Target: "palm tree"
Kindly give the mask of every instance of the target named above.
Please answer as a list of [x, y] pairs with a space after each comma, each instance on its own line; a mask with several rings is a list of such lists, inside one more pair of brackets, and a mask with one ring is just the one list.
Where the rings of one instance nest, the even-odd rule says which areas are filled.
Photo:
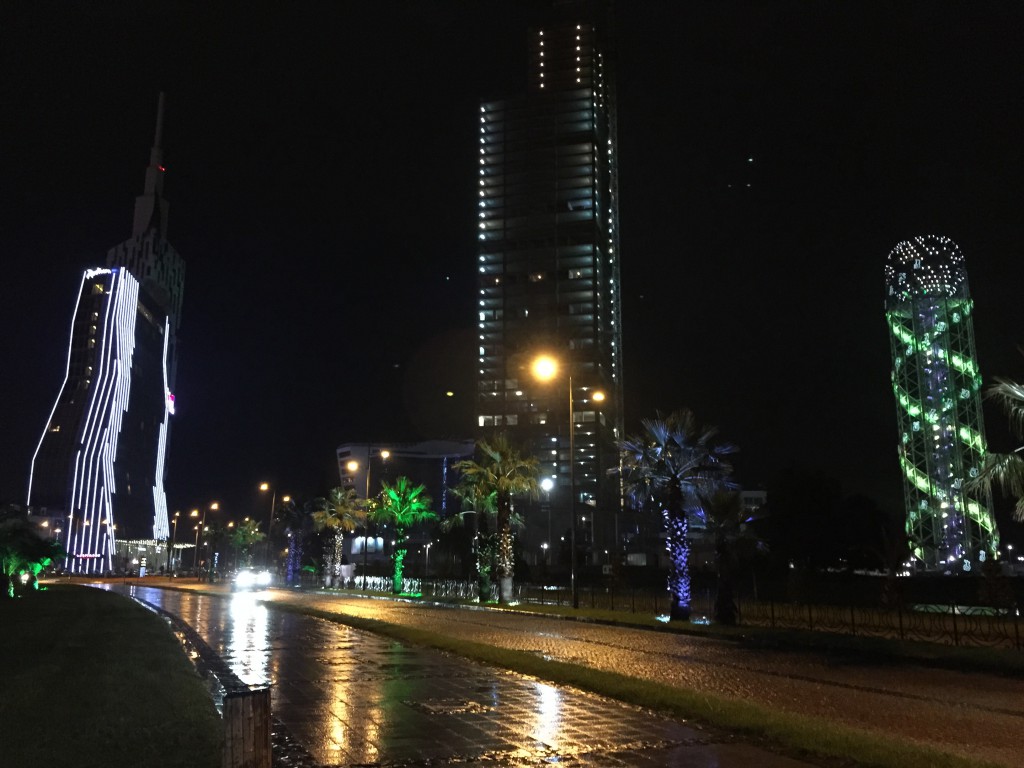
[[496, 507], [496, 525], [498, 540], [496, 563], [496, 570], [499, 581], [499, 602], [505, 604], [512, 601], [513, 551], [512, 525], [513, 521], [513, 500], [515, 496], [526, 495], [536, 499], [538, 492], [538, 460], [532, 456], [524, 456], [512, 447], [504, 434], [499, 434], [490, 442], [480, 440], [477, 444], [480, 460], [464, 460], [455, 465], [462, 476], [461, 486], [479, 498], [487, 498], [493, 494]]
[[[442, 530], [447, 531], [467, 524], [467, 517], [471, 515], [473, 523], [472, 542], [478, 589], [478, 600], [485, 602], [490, 594], [492, 581], [491, 576], [495, 572], [498, 547], [498, 537], [496, 533], [497, 501], [497, 491], [484, 495], [479, 495], [476, 485], [463, 479], [457, 487], [452, 490], [453, 494], [462, 500], [463, 513], [452, 516], [442, 523]], [[509, 527], [513, 530], [521, 530], [524, 525], [523, 517], [512, 510], [509, 519]]]
[[317, 499], [312, 502], [314, 531], [320, 532], [326, 529], [332, 531], [331, 540], [327, 546], [325, 556], [325, 579], [329, 587], [333, 578], [341, 574], [340, 567], [343, 555], [343, 536], [365, 523], [367, 505], [359, 499], [354, 489], [338, 487], [330, 490], [326, 497]]
[[254, 520], [248, 518], [236, 527], [235, 527], [230, 539], [232, 545], [236, 551], [240, 549], [245, 552], [245, 558], [247, 566], [251, 564], [252, 552], [252, 546], [262, 541], [266, 538], [265, 534], [259, 530], [259, 523]]
[[720, 489], [702, 499], [698, 514], [704, 522], [706, 534], [714, 540], [717, 577], [716, 599], [714, 609], [715, 621], [732, 626], [736, 623], [735, 586], [735, 570], [741, 555], [737, 550], [745, 544], [751, 549], [765, 551], [767, 546], [756, 534], [752, 526], [757, 518], [745, 509], [741, 495], [737, 492], [724, 489]]
[[701, 496], [712, 494], [716, 489], [736, 489], [728, 479], [733, 468], [724, 458], [737, 450], [730, 444], [713, 445], [717, 430], [713, 427], [698, 428], [693, 412], [682, 409], [667, 416], [642, 421], [643, 434], [626, 438], [618, 443], [622, 456], [621, 470], [625, 492], [641, 507], [652, 500], [660, 507], [666, 527], [670, 567], [668, 584], [672, 599], [671, 620], [688, 620], [691, 608], [689, 563], [688, 514], [699, 508]]
[[60, 544], [40, 536], [37, 527], [24, 518], [13, 517], [0, 521], [0, 571], [7, 580], [6, 595], [12, 599], [15, 595], [15, 578], [24, 573], [29, 573], [32, 580], [32, 586], [36, 588], [36, 577], [41, 570], [49, 565], [64, 553]]
[[[1006, 493], [1016, 498], [1014, 521], [1024, 522], [1024, 444], [1007, 454], [989, 453], [986, 457], [985, 467], [980, 475], [971, 485], [990, 489], [993, 484], [998, 485]], [[1018, 437], [1024, 438], [1024, 385], [1007, 379], [997, 378], [996, 383], [988, 389], [986, 396], [999, 402], [1007, 412], [1011, 428]]]
[[283, 542], [287, 547], [287, 555], [285, 563], [285, 579], [287, 584], [297, 586], [301, 584], [302, 562], [304, 558], [305, 540], [311, 524], [312, 510], [309, 503], [300, 506], [293, 500], [277, 504], [272, 531], [279, 530], [281, 536], [276, 545], [272, 544], [276, 550]]
[[424, 493], [425, 485], [414, 486], [407, 476], [399, 476], [393, 486], [382, 482], [382, 491], [379, 501], [369, 507], [370, 519], [378, 523], [392, 523], [395, 529], [395, 543], [392, 556], [393, 568], [393, 591], [396, 595], [402, 591], [404, 560], [408, 550], [407, 532], [412, 525], [436, 518], [436, 514], [430, 508], [433, 501]]
[[326, 497], [316, 499], [311, 503], [313, 522], [316, 530], [321, 531], [327, 529], [344, 532], [351, 532], [365, 523], [365, 504], [358, 496], [353, 488], [339, 488], [330, 489]]

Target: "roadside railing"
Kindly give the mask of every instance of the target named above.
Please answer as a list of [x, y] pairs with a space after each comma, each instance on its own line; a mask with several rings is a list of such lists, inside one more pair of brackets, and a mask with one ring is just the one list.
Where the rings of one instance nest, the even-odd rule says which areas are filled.
[[[815, 631], [856, 636], [928, 642], [960, 647], [982, 647], [1024, 650], [1024, 629], [1021, 625], [1021, 606], [1002, 608], [966, 605], [957, 602], [897, 604], [890, 606], [828, 605], [790, 601], [736, 599], [737, 625], [778, 629]], [[581, 585], [578, 591], [578, 603], [581, 608], [657, 616], [667, 614], [671, 606], [667, 591], [627, 586]], [[464, 580], [406, 578], [403, 583], [403, 593], [447, 600], [477, 600], [477, 583]], [[572, 605], [572, 591], [564, 584], [515, 583], [514, 600], [519, 603], [559, 606]], [[712, 620], [714, 615], [714, 593], [706, 588], [695, 593], [691, 606], [693, 618], [701, 622]], [[367, 582], [367, 592], [392, 593], [391, 577], [369, 576]], [[356, 577], [348, 587], [358, 590], [362, 588], [362, 577]], [[497, 601], [497, 586], [492, 584], [491, 593], [485, 601]]]
[[1019, 607], [1001, 609], [953, 604], [919, 604], [891, 607], [829, 606], [768, 601], [764, 602], [742, 602], [738, 604], [738, 621], [739, 625], [829, 632], [857, 636], [930, 642], [961, 647], [982, 647], [1024, 650]]
[[[1021, 606], [1003, 609], [948, 603], [897, 604], [891, 607], [872, 607], [738, 599], [737, 604], [737, 625], [778, 629], [818, 631], [855, 636], [929, 642], [960, 647], [982, 647], [1024, 650], [1024, 629], [1021, 625]], [[659, 616], [670, 611], [670, 600], [667, 592], [641, 588], [586, 585], [579, 588], [579, 607]], [[572, 593], [566, 585], [544, 585], [525, 583], [514, 586], [515, 600], [520, 603], [565, 606], [572, 605]], [[476, 585], [466, 581], [448, 580], [415, 580], [416, 590], [425, 597], [476, 599]], [[691, 607], [693, 616], [699, 620], [711, 620], [714, 615], [714, 594], [710, 589], [695, 594]], [[498, 598], [494, 587], [490, 600]]]

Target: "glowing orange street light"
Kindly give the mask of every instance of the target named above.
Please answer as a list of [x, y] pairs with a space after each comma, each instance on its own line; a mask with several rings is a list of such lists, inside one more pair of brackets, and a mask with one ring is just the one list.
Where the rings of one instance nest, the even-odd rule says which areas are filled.
[[[270, 539], [274, 510], [276, 506], [276, 489], [273, 489], [268, 482], [262, 482], [259, 486], [259, 490], [264, 493], [268, 491], [272, 491], [272, 497], [268, 520], [268, 524], [265, 553], [266, 557], [266, 563], [269, 568], [270, 564], [270, 548], [271, 544]], [[281, 498], [284, 503], [290, 503], [291, 497], [286, 495]]]
[[[573, 390], [572, 375], [567, 366], [566, 375], [568, 394], [569, 417], [568, 421], [569, 437], [569, 463], [570, 511], [571, 515], [570, 538], [571, 552], [570, 567], [572, 602], [573, 608], [579, 608], [577, 571], [576, 530], [577, 526], [575, 472], [576, 457], [575, 450], [574, 394]], [[544, 354], [535, 358], [531, 365], [532, 374], [540, 381], [551, 381], [559, 375], [559, 361], [551, 355]], [[590, 392], [590, 398], [596, 402], [602, 402], [606, 395], [600, 391]]]

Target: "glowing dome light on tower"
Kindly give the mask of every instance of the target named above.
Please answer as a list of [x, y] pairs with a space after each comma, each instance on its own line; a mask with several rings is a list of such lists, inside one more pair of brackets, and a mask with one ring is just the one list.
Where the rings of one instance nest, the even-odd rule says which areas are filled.
[[970, 480], [977, 476], [984, 462], [986, 447], [980, 397], [981, 379], [976, 361], [972, 317], [973, 309], [963, 255], [956, 244], [945, 236], [921, 236], [899, 243], [888, 256], [885, 271], [887, 293], [886, 310], [893, 359], [892, 384], [897, 405], [899, 462], [904, 479], [907, 531], [914, 563], [922, 570], [948, 573], [969, 571], [997, 553], [999, 538], [987, 493], [967, 490]]

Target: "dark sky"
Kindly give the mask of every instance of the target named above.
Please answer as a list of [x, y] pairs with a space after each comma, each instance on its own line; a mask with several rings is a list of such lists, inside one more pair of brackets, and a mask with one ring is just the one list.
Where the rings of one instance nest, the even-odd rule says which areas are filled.
[[[297, 496], [317, 495], [336, 483], [333, 449], [341, 442], [464, 435], [472, 431], [473, 286], [475, 262], [475, 113], [479, 99], [522, 89], [526, 75], [526, 30], [541, 3], [427, 1], [354, 3], [12, 2], [0, 8], [1, 185], [0, 238], [6, 280], [0, 352], [4, 375], [0, 501], [23, 501], [29, 461], [63, 376], [69, 321], [82, 268], [103, 263], [107, 249], [127, 237], [153, 133], [157, 92], [166, 90], [165, 157], [170, 239], [188, 262], [168, 492], [172, 510], [217, 499], [240, 513], [261, 502], [253, 489], [264, 479]], [[884, 308], [884, 258], [898, 241], [919, 234], [946, 234], [966, 255], [976, 312], [978, 354], [983, 376], [1024, 377], [1021, 244], [1024, 156], [1024, 3], [775, 2], [622, 2], [617, 9], [622, 277], [627, 427], [635, 432], [640, 418], [685, 405], [740, 446], [738, 479], [754, 487], [791, 464], [823, 467], [841, 478], [845, 492], [864, 492], [893, 507], [901, 502]], [[992, 408], [986, 422], [994, 449], [1009, 448], [1004, 416]]]

